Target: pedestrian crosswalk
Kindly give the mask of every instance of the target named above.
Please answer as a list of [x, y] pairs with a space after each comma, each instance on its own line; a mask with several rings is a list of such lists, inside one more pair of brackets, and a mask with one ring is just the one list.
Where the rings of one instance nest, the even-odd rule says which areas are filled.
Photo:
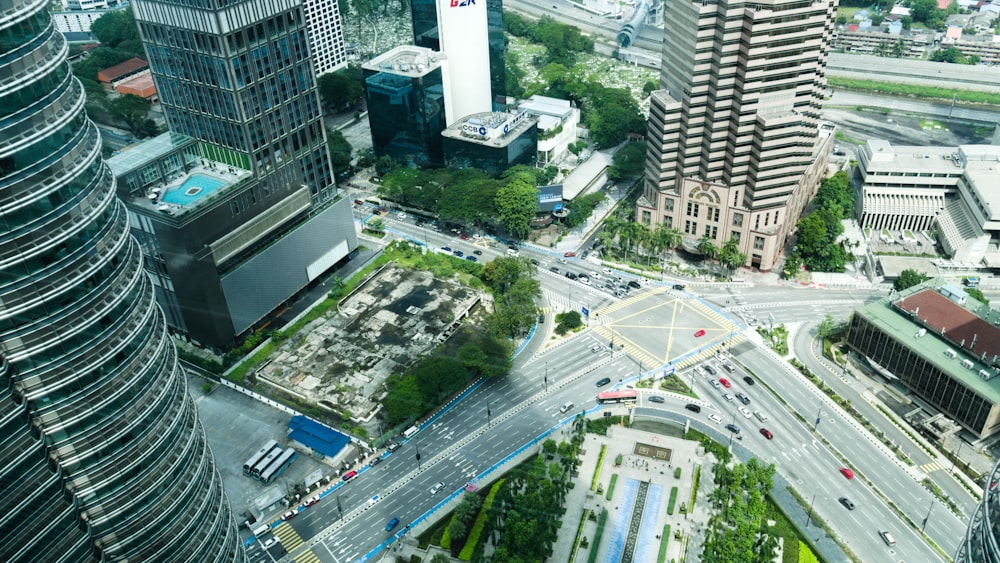
[[921, 470], [925, 473], [929, 473], [940, 470], [944, 470], [945, 468], [938, 459], [933, 461], [919, 466]]
[[[292, 527], [287, 522], [283, 522], [271, 530], [273, 534], [278, 538], [286, 552], [293, 552], [303, 545], [304, 541]], [[303, 562], [320, 561], [309, 551], [295, 558], [296, 563]], [[305, 558], [307, 554], [314, 559]]]

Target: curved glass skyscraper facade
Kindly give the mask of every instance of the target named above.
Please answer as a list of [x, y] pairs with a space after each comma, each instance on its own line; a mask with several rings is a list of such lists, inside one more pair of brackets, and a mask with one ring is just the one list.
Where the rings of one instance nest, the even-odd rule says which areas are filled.
[[66, 64], [67, 44], [51, 23], [45, 0], [0, 0], [0, 341], [0, 525], [5, 539], [0, 543], [1, 561], [245, 561], [245, 557], [224, 492], [148, 278], [143, 274], [139, 245], [130, 236], [125, 208], [115, 197], [115, 180], [100, 156], [100, 134], [84, 113], [84, 92]]
[[966, 536], [959, 549], [954, 559], [955, 563], [1000, 563], [1000, 486], [1000, 462], [993, 467], [988, 477], [983, 499], [972, 516]]

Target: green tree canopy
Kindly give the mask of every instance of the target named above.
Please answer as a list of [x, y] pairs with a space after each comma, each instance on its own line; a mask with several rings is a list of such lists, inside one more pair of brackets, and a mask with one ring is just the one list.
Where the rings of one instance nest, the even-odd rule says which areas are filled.
[[929, 279], [930, 278], [922, 272], [919, 272], [914, 269], [904, 269], [893, 283], [893, 288], [897, 291], [901, 291], [917, 285]]
[[353, 65], [333, 72], [321, 75], [318, 80], [318, 88], [324, 104], [332, 110], [338, 112], [349, 108], [359, 102], [364, 95], [363, 80], [363, 73], [360, 67]]
[[335, 174], [341, 174], [350, 170], [352, 157], [352, 147], [340, 130], [330, 128], [327, 132], [327, 141], [332, 167]]
[[146, 120], [150, 105], [148, 101], [140, 97], [130, 94], [124, 94], [110, 101], [108, 105], [109, 112], [113, 119], [124, 122], [129, 130], [134, 134], [138, 135], [142, 133], [144, 129], [144, 123]]
[[145, 57], [144, 52], [137, 25], [130, 9], [106, 12], [91, 24], [91, 32], [95, 35], [102, 46], [125, 52], [130, 57]]
[[637, 177], [643, 173], [646, 151], [646, 143], [635, 141], [628, 143], [615, 153], [612, 166], [608, 169], [608, 177], [612, 180], [619, 180]]
[[525, 240], [530, 232], [530, 222], [535, 216], [537, 209], [539, 192], [533, 181], [535, 179], [526, 174], [520, 174], [511, 179], [503, 186], [498, 189], [494, 200], [498, 219], [512, 237]]

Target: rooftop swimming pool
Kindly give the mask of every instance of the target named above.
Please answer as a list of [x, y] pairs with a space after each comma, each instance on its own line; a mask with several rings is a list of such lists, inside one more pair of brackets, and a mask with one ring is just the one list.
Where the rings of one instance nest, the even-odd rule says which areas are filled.
[[179, 205], [189, 205], [210, 194], [226, 184], [225, 181], [209, 176], [202, 174], [190, 174], [183, 182], [180, 186], [171, 189], [162, 195], [162, 201], [168, 203]]

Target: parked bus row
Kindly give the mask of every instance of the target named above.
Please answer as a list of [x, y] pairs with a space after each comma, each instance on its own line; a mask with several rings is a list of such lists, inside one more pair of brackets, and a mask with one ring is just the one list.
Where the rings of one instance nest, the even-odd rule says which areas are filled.
[[269, 484], [284, 472], [291, 463], [296, 459], [298, 454], [290, 447], [285, 449], [281, 448], [275, 440], [269, 440], [243, 464], [244, 475], [260, 480], [265, 484]]

